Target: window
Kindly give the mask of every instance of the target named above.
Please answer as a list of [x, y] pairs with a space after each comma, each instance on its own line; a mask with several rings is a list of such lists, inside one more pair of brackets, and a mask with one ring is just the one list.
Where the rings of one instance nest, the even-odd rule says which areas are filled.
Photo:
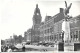
[[46, 31], [45, 29], [45, 33], [46, 35]]
[[78, 31], [76, 31], [76, 38], [78, 38]]
[[72, 36], [72, 32], [70, 33], [71, 35], [71, 39], [73, 35]]
[[50, 33], [52, 33], [53, 29], [54, 28], [50, 28]]
[[79, 42], [80, 40], [80, 30], [79, 32]]

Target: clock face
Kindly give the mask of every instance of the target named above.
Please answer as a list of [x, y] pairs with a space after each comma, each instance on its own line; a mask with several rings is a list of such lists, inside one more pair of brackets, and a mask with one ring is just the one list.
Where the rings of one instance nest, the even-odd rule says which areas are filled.
[[39, 13], [36, 14], [39, 15]]

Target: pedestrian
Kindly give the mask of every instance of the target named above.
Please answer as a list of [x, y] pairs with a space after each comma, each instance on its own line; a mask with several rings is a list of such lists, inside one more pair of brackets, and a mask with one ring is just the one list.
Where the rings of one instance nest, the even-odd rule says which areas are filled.
[[5, 51], [6, 53], [8, 49], [8, 48], [7, 44], [4, 49]]
[[9, 47], [7, 51], [8, 52], [12, 52], [12, 49]]
[[22, 50], [24, 53], [25, 51], [25, 45], [23, 45]]
[[1, 52], [5, 52], [3, 51], [4, 47], [2, 46], [1, 46]]

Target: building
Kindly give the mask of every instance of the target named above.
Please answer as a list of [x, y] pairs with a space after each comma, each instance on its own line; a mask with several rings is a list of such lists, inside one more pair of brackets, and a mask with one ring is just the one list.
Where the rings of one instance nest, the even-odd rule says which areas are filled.
[[[61, 41], [62, 41], [62, 35], [61, 37], [62, 29], [62, 21], [63, 23], [65, 16], [64, 18], [63, 8], [60, 8], [60, 12], [54, 16], [47, 16], [45, 17], [45, 21], [41, 23], [39, 30], [40, 28], [40, 37], [42, 37], [40, 41], [44, 41], [43, 40], [47, 42]], [[69, 18], [70, 22], [70, 31], [71, 41], [76, 42], [74, 41], [79, 42], [80, 40], [80, 14], [79, 16], [73, 17], [71, 17]], [[43, 38], [43, 39], [42, 40], [42, 38]]]
[[[62, 41], [62, 34], [61, 36], [62, 32], [62, 24], [64, 20], [65, 16], [64, 15], [64, 9], [62, 8], [60, 8], [60, 12], [53, 16], [50, 16], [46, 15], [45, 17], [45, 21], [41, 22], [42, 18], [41, 15], [39, 7], [38, 9], [38, 4], [37, 4], [34, 12], [33, 19], [33, 24], [32, 28], [28, 31], [27, 32], [27, 39], [28, 39], [32, 42], [41, 42], [39, 41], [49, 42]], [[80, 40], [80, 15], [75, 17], [70, 17], [69, 21], [70, 19], [70, 31], [71, 41], [75, 42], [77, 40], [78, 43]]]
[[70, 19], [70, 27], [71, 29], [70, 28], [71, 32], [71, 37], [72, 41], [76, 42], [80, 42], [80, 15], [79, 15], [75, 17]]
[[24, 33], [25, 37], [24, 37], [26, 41], [27, 43], [27, 41], [31, 41], [31, 29], [29, 29], [25, 32]]
[[34, 11], [33, 18], [33, 25], [31, 29], [27, 30], [26, 34], [25, 34], [27, 38], [25, 39], [28, 41], [35, 42], [39, 42], [39, 40], [40, 30], [38, 29], [40, 25], [42, 19], [39, 7], [38, 8], [38, 4], [36, 4], [36, 7]]
[[[56, 39], [56, 41], [59, 40], [60, 36], [60, 34], [62, 30], [61, 27], [62, 29], [62, 23], [64, 18], [63, 9], [64, 8], [60, 8], [60, 12], [54, 16], [46, 16], [45, 18], [45, 22], [44, 20], [43, 25], [42, 23], [39, 29], [40, 29], [40, 36], [42, 36], [44, 40], [45, 41], [50, 42], [54, 42]], [[43, 41], [43, 40], [42, 39], [42, 41]]]
[[42, 18], [39, 7], [38, 8], [38, 4], [36, 4], [36, 6], [33, 17], [33, 21], [32, 32], [32, 42], [39, 42], [39, 38], [40, 32], [39, 28], [42, 20]]

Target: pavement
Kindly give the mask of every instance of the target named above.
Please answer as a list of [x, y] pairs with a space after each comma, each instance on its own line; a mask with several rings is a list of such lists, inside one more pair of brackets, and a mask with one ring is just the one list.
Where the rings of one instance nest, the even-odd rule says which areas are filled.
[[46, 46], [48, 47], [44, 46], [40, 45], [41, 46], [33, 45], [25, 45], [26, 48], [33, 48], [33, 49], [41, 51], [42, 50], [50, 51], [54, 51], [54, 47]]
[[[40, 46], [34, 45], [25, 45], [26, 51], [58, 51], [58, 45], [56, 44], [55, 43], [54, 47], [49, 46], [45, 46], [39, 45]], [[66, 45], [65, 43], [64, 47], [64, 51], [74, 51], [74, 45], [73, 44], [69, 45]], [[16, 45], [17, 48], [21, 48], [24, 47], [20, 44]]]
[[64, 46], [64, 51], [74, 51], [74, 44], [72, 43], [67, 44], [69, 43], [65, 43]]
[[74, 46], [64, 46], [64, 51], [74, 51]]

